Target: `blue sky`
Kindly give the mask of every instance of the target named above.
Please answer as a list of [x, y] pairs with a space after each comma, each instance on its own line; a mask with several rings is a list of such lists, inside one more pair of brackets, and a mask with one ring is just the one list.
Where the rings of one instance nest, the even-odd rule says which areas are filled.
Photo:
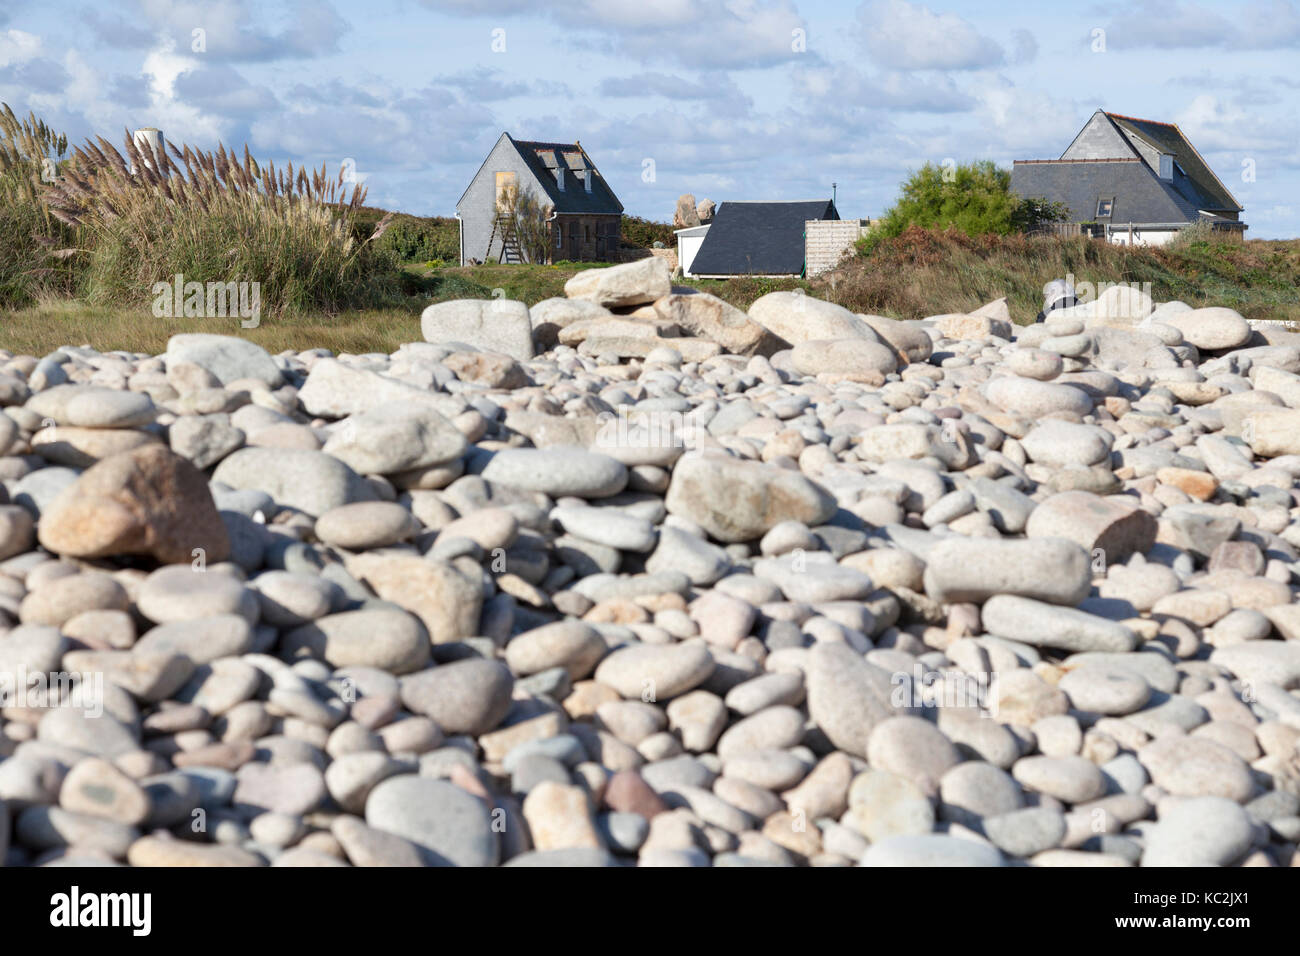
[[502, 129], [522, 138], [581, 141], [631, 213], [665, 221], [683, 191], [716, 200], [827, 197], [835, 180], [844, 217], [875, 216], [890, 204], [905, 173], [927, 161], [1057, 157], [1095, 108], [1178, 123], [1244, 207], [1252, 239], [1300, 236], [1300, 0], [1194, 3], [1177, 0], [1069, 4], [880, 0], [370, 0], [121, 0], [0, 0], [0, 98], [22, 114], [31, 109], [75, 140], [98, 133], [118, 143], [124, 128], [155, 124], [175, 143], [248, 145], [257, 157], [333, 168], [350, 158], [370, 189], [370, 203], [420, 214], [447, 215]]

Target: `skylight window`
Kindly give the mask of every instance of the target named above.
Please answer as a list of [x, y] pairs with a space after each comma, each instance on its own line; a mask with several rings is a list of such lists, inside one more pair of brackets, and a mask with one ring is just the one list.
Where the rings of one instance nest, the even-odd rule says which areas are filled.
[[1114, 199], [1110, 199], [1099, 199], [1096, 214], [1096, 218], [1111, 218]]

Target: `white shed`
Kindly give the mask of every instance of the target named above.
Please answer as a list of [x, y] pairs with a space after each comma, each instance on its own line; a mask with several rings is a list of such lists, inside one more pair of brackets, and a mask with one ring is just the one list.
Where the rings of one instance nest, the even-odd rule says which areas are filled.
[[710, 228], [710, 224], [675, 230], [678, 248], [678, 261], [683, 277], [692, 277], [691, 268], [692, 263]]

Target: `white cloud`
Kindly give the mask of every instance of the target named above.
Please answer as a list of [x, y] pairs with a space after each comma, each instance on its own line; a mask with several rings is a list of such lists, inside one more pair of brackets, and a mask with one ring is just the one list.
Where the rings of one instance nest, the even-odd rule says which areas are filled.
[[1107, 42], [1116, 49], [1131, 48], [1189, 49], [1214, 48], [1233, 50], [1273, 50], [1300, 47], [1300, 6], [1293, 0], [1256, 0], [1239, 7], [1230, 17], [1195, 2], [1157, 2], [1139, 0], [1114, 18], [1107, 28]]
[[30, 61], [40, 54], [42, 47], [41, 39], [36, 35], [15, 29], [11, 29], [4, 31], [0, 31], [0, 69]]
[[230, 61], [251, 62], [310, 58], [337, 52], [340, 39], [350, 27], [327, 0], [294, 0], [273, 4], [254, 4], [246, 0], [137, 0], [142, 17], [157, 30], [164, 33], [184, 48], [189, 49], [201, 38], [208, 53]]
[[225, 125], [221, 118], [187, 102], [178, 96], [176, 87], [178, 79], [201, 68], [201, 61], [196, 57], [175, 52], [175, 44], [169, 37], [146, 55], [141, 70], [148, 82], [150, 100], [148, 124], [161, 127], [173, 142], [187, 141], [214, 142], [220, 137]]
[[[1236, 164], [1244, 157], [1260, 158], [1271, 154], [1275, 164], [1280, 163], [1296, 166], [1294, 144], [1300, 136], [1300, 128], [1295, 117], [1265, 116], [1254, 110], [1245, 108], [1239, 100], [1221, 98], [1211, 94], [1202, 94], [1193, 98], [1190, 103], [1173, 118], [1197, 149], [1204, 154], [1217, 153], [1224, 164]], [[1236, 169], [1228, 168], [1228, 175], [1235, 175]]]
[[610, 52], [634, 56], [644, 62], [670, 60], [693, 66], [752, 68], [811, 54], [796, 48], [801, 40], [808, 51], [814, 49], [813, 39], [806, 36], [806, 23], [790, 0], [582, 0], [542, 5], [533, 0], [499, 0], [488, 7], [478, 0], [419, 0], [427, 8], [441, 12], [483, 18], [499, 26], [524, 15], [551, 18], [569, 31], [574, 45], [596, 46]]
[[831, 110], [831, 104], [867, 104], [869, 109], [933, 113], [964, 112], [974, 107], [975, 100], [957, 87], [950, 77], [923, 78], [912, 73], [896, 72], [869, 75], [851, 66], [839, 64], [832, 66], [792, 70], [793, 91], [797, 97], [822, 103], [822, 110]]
[[980, 103], [976, 116], [975, 128], [959, 130], [957, 141], [965, 146], [967, 156], [971, 158], [1020, 159], [1055, 158], [1065, 149], [1082, 126], [1087, 113], [1074, 101], [1057, 97], [1042, 89], [1017, 86], [1004, 78], [998, 78], [974, 92]]
[[934, 69], [951, 70], [979, 69], [1001, 65], [1005, 60], [1004, 51], [998, 43], [980, 34], [972, 24], [955, 14], [933, 12], [927, 7], [909, 3], [904, 0], [872, 0], [859, 9], [859, 21], [865, 35], [866, 48], [876, 61], [893, 68], [904, 70]]

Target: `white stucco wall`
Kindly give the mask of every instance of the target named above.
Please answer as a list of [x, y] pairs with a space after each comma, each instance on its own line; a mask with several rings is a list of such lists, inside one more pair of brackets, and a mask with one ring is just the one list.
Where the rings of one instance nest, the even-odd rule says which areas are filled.
[[691, 276], [691, 265], [704, 240], [704, 235], [694, 236], [678, 235], [678, 258], [683, 276]]
[[[1153, 246], [1164, 245], [1170, 241], [1178, 234], [1178, 230], [1143, 230], [1135, 227], [1133, 231], [1133, 246]], [[1112, 226], [1112, 230], [1109, 236], [1109, 240], [1112, 244], [1123, 245], [1129, 245], [1129, 233], [1126, 226]]]

